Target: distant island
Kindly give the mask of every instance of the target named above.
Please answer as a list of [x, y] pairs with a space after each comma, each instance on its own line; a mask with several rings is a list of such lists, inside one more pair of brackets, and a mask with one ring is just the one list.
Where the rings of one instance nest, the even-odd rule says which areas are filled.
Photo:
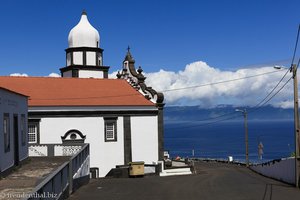
[[[212, 121], [219, 120], [227, 118], [234, 118], [232, 120], [243, 120], [242, 115], [240, 118], [237, 116], [242, 114], [234, 111], [238, 108], [243, 109], [245, 108], [229, 105], [220, 105], [214, 108], [202, 108], [199, 106], [166, 106], [164, 110], [164, 118], [165, 122], [180, 121], [194, 121], [212, 118]], [[246, 107], [248, 114], [248, 120], [293, 120], [294, 114], [294, 110], [291, 108], [287, 109], [272, 107], [274, 106], [267, 106], [261, 107], [258, 109], [251, 107]]]

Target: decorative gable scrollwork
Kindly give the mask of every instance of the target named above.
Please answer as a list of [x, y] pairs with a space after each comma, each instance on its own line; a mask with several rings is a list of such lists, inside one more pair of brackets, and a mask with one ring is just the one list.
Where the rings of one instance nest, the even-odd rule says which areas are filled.
[[164, 97], [163, 93], [158, 92], [151, 87], [148, 87], [145, 83], [145, 81], [146, 77], [142, 74], [143, 70], [140, 65], [136, 71], [135, 66], [135, 61], [132, 56], [130, 52], [130, 48], [128, 46], [128, 50], [127, 53], [123, 62], [123, 67], [122, 72], [118, 71], [117, 76], [118, 79], [124, 79], [134, 88], [138, 91], [145, 96], [145, 98], [153, 102], [154, 103], [158, 106], [163, 106]]

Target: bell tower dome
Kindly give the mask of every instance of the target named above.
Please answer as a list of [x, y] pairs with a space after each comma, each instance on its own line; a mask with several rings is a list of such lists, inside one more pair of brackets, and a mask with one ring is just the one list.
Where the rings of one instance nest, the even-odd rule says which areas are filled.
[[69, 34], [68, 39], [69, 48], [74, 47], [85, 47], [83, 46], [90, 47], [99, 47], [100, 45], [100, 38], [99, 33], [89, 22], [87, 17], [87, 13], [84, 11], [83, 10], [79, 23], [71, 30]]
[[100, 37], [99, 33], [90, 23], [87, 17], [87, 13], [83, 10], [80, 20], [77, 25], [73, 28], [71, 30], [68, 37], [68, 48], [64, 51], [66, 51], [66, 66], [60, 69], [62, 77], [67, 77], [90, 78], [107, 78], [108, 74], [109, 66], [103, 66], [103, 49], [100, 48]]

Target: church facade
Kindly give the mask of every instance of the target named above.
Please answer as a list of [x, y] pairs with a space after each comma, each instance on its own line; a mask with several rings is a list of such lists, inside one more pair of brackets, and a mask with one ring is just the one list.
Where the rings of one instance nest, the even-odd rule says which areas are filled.
[[87, 15], [84, 11], [79, 22], [70, 32], [68, 39], [69, 46], [66, 50], [66, 66], [60, 69], [62, 77], [57, 78], [43, 77], [0, 77], [0, 86], [5, 87], [29, 96], [28, 107], [28, 138], [30, 144], [63, 143], [69, 144], [76, 143], [90, 143], [90, 167], [98, 168], [100, 177], [104, 177], [109, 171], [117, 165], [123, 165], [135, 161], [143, 161], [147, 164], [154, 164], [163, 159], [163, 95], [145, 84], [146, 77], [143, 76], [141, 68], [135, 70], [135, 62], [129, 49], [123, 62], [123, 66], [116, 79], [108, 79], [109, 66], [103, 66], [103, 51], [100, 47], [100, 37], [98, 32], [88, 21]]

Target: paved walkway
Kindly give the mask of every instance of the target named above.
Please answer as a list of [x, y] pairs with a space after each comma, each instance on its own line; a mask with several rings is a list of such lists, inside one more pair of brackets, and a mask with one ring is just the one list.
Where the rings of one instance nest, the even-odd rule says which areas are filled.
[[91, 200], [95, 199], [112, 200], [200, 200], [295, 200], [300, 200], [300, 190], [288, 185], [259, 175], [244, 167], [231, 164], [221, 163], [214, 163], [196, 162], [197, 174], [184, 176], [161, 177], [153, 176], [141, 178], [102, 179], [95, 180], [91, 180], [89, 184], [82, 187], [73, 194], [69, 199], [74, 200], [88, 199]]
[[69, 157], [31, 157], [27, 162], [15, 171], [6, 177], [0, 180], [0, 200], [8, 200], [21, 199], [18, 197], [24, 197], [24, 194], [31, 192], [36, 186], [54, 170], [56, 169], [69, 159]]

